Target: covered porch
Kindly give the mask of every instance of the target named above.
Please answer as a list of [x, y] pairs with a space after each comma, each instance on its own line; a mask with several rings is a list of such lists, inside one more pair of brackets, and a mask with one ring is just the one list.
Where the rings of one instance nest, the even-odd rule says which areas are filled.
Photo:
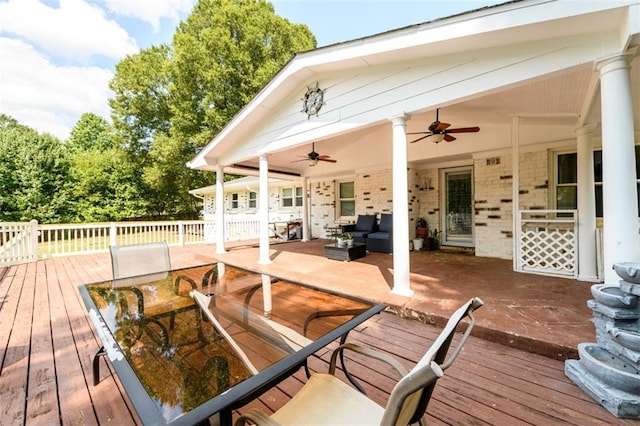
[[[321, 248], [325, 240], [306, 242], [273, 245], [270, 255], [282, 261], [259, 267], [272, 268], [288, 263], [296, 268], [270, 269], [270, 273], [347, 292], [359, 291], [371, 298], [381, 297], [393, 308], [351, 333], [348, 339], [379, 348], [400, 357], [405, 365], [413, 365], [440, 331], [437, 325], [468, 295], [483, 297], [486, 305], [477, 313], [479, 337], [472, 337], [457, 362], [440, 381], [427, 412], [427, 420], [434, 424], [457, 424], [474, 422], [484, 424], [526, 423], [535, 424], [639, 424], [635, 421], [617, 419], [585, 394], [564, 375], [564, 362], [510, 346], [525, 338], [533, 348], [548, 345], [549, 352], [572, 344], [568, 339], [593, 341], [593, 327], [585, 303], [589, 296], [589, 285], [571, 280], [512, 273], [508, 261], [480, 259], [466, 255], [441, 252], [412, 252], [412, 279], [417, 292], [410, 298], [389, 295], [388, 288], [393, 272], [390, 255], [372, 253], [361, 259], [348, 263], [323, 259]], [[78, 284], [108, 279], [111, 275], [109, 256], [105, 253], [55, 258], [7, 268], [0, 271], [0, 358], [0, 408], [9, 424], [45, 423], [50, 424], [141, 424], [116, 378], [109, 368], [102, 368], [102, 382], [92, 387], [91, 360], [100, 345], [77, 291]], [[279, 409], [302, 385], [305, 376], [300, 372], [249, 405], [269, 411]], [[371, 389], [372, 398], [383, 404], [392, 386], [391, 373], [360, 364], [353, 372]], [[172, 267], [176, 268], [197, 265], [211, 260], [216, 248], [210, 244], [171, 248]], [[245, 245], [229, 248], [224, 260], [229, 263], [256, 265], [257, 247]], [[309, 361], [313, 370], [327, 370], [329, 348]], [[510, 335], [512, 341], [495, 342]], [[400, 311], [414, 318], [401, 318]]]
[[[640, 258], [637, 205], [636, 144], [640, 107], [637, 93], [640, 69], [637, 53], [639, 27], [637, 2], [513, 2], [300, 53], [187, 164], [191, 168], [216, 172], [215, 220], [222, 224], [225, 211], [223, 173], [260, 176], [255, 200], [261, 222], [260, 264], [269, 263], [268, 222], [274, 212], [285, 213], [296, 201], [270, 189], [268, 178], [288, 179], [299, 190], [303, 237], [319, 237], [324, 225], [363, 214], [393, 213], [394, 278], [393, 294], [410, 296], [415, 290], [407, 285], [410, 272], [409, 243], [419, 217], [442, 232], [443, 245], [474, 248], [478, 256], [513, 259], [513, 269], [565, 273], [582, 281], [616, 283], [612, 263]], [[224, 236], [219, 228], [215, 239], [222, 254]], [[343, 184], [351, 189], [341, 194]]]

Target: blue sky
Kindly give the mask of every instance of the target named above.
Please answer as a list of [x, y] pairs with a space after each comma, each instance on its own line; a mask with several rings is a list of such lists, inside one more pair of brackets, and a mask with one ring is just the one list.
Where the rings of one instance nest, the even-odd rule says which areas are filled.
[[[162, 43], [170, 43], [176, 26], [191, 12], [195, 0], [0, 0], [0, 111], [41, 132], [48, 132], [64, 140], [83, 112], [92, 112], [109, 119], [108, 99], [111, 95], [108, 85], [114, 74], [114, 66], [128, 54], [134, 54], [143, 48]], [[307, 24], [316, 37], [320, 46], [342, 42], [487, 6], [503, 3], [508, 0], [460, 0], [456, 1], [414, 0], [273, 0], [273, 5], [277, 14], [293, 22]]]

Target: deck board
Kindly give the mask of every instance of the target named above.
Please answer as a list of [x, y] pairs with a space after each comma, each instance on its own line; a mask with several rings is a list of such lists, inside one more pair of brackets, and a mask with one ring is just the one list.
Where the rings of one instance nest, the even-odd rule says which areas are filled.
[[[101, 359], [101, 382], [93, 387], [91, 361], [100, 344], [77, 290], [79, 284], [110, 279], [109, 255], [99, 254], [49, 259], [30, 264], [9, 267], [0, 281], [0, 413], [3, 425], [40, 424], [141, 424], [107, 360]], [[427, 421], [433, 425], [454, 424], [477, 425], [508, 424], [640, 425], [639, 421], [617, 419], [584, 393], [565, 376], [563, 362], [477, 338], [472, 336], [456, 362], [439, 381], [427, 411]], [[349, 336], [349, 341], [368, 345], [395, 354], [408, 369], [414, 365], [440, 332], [439, 328], [383, 312], [355, 329]], [[366, 387], [375, 401], [383, 405], [396, 380], [395, 373], [390, 369], [349, 354], [347, 358], [351, 371]], [[270, 411], [277, 410], [302, 387], [306, 377], [302, 370], [239, 411], [252, 407]], [[326, 371], [335, 342], [308, 360], [311, 371]], [[175, 263], [174, 267], [189, 266]]]

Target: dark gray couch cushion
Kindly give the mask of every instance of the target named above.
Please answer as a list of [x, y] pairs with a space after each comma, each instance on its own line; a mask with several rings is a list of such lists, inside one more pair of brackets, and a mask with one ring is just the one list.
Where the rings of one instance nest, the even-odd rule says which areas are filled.
[[359, 215], [356, 223], [354, 231], [369, 232], [373, 232], [375, 227], [376, 221], [376, 215]]
[[390, 232], [392, 228], [392, 214], [381, 214], [379, 229], [380, 232]]

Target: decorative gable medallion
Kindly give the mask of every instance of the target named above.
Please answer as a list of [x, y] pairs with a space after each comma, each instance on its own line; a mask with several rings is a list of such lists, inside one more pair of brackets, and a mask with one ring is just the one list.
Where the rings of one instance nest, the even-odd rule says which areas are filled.
[[307, 91], [302, 99], [301, 97], [303, 108], [301, 112], [307, 113], [308, 119], [313, 115], [319, 116], [317, 115], [324, 104], [323, 100], [324, 94], [323, 90], [319, 88], [318, 82], [317, 81], [315, 87], [311, 87], [307, 86]]

